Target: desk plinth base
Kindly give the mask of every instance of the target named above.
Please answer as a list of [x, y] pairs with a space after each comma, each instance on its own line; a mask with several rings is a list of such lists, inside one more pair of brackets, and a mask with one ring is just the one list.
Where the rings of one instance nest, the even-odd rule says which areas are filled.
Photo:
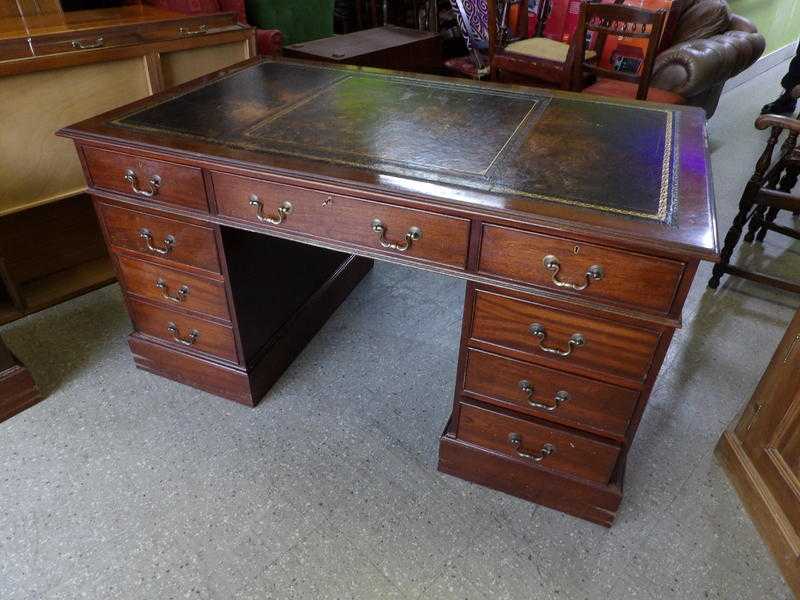
[[563, 476], [547, 470], [522, 464], [517, 461], [461, 441], [446, 434], [440, 438], [438, 471], [481, 485], [608, 527], [612, 526], [622, 498], [622, 472], [619, 468], [614, 480], [605, 486]]
[[255, 406], [360, 281], [372, 268], [373, 260], [350, 256], [316, 292], [296, 310], [249, 366], [239, 366], [177, 350], [164, 343], [135, 332], [129, 338], [129, 344], [137, 367], [144, 370], [208, 392], [215, 395], [249, 406]]
[[35, 383], [28, 370], [8, 351], [0, 339], [0, 422], [13, 416], [38, 402], [42, 399]]

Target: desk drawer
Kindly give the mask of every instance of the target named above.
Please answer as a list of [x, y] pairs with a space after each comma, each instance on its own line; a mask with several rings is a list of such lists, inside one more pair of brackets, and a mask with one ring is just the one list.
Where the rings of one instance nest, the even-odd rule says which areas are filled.
[[658, 332], [624, 325], [601, 317], [591, 317], [481, 290], [476, 290], [473, 321], [470, 334], [472, 338], [493, 345], [498, 352], [524, 358], [546, 359], [559, 368], [568, 369], [572, 367], [591, 370], [601, 375], [607, 373], [639, 382], [643, 381], [649, 370], [660, 336]]
[[[469, 220], [312, 190], [219, 173], [212, 173], [215, 198], [221, 215], [258, 223], [268, 228], [281, 229], [406, 257], [445, 265], [459, 269], [465, 269], [469, 238]], [[376, 231], [374, 223], [380, 221], [383, 231]], [[268, 218], [274, 222], [264, 222]]]
[[582, 429], [588, 428], [600, 434], [624, 437], [639, 396], [637, 391], [577, 376], [474, 349], [467, 349], [466, 365], [463, 386], [464, 393], [476, 395], [483, 401]]
[[84, 152], [87, 167], [90, 173], [93, 187], [107, 189], [124, 194], [134, 196], [140, 200], [167, 203], [208, 213], [208, 204], [201, 169], [158, 160], [146, 159], [130, 155], [97, 148], [85, 147]]
[[142, 253], [157, 258], [181, 264], [189, 265], [215, 273], [220, 273], [220, 268], [214, 231], [210, 228], [155, 216], [151, 214], [104, 204], [99, 204], [110, 243], [114, 246]]
[[609, 483], [621, 448], [614, 443], [602, 441], [567, 429], [552, 427], [469, 404], [461, 403], [457, 435], [459, 439], [518, 459], [533, 466], [550, 469], [603, 484]]
[[[684, 270], [683, 263], [566, 239], [491, 225], [484, 225], [479, 266], [480, 272], [555, 290], [606, 301], [633, 306], [660, 313], [669, 313]], [[545, 257], [550, 268], [545, 267]]]
[[136, 330], [149, 336], [161, 339], [178, 349], [190, 349], [233, 362], [237, 362], [237, 352], [233, 333], [230, 327], [213, 323], [169, 309], [159, 307], [129, 298], [130, 315]]
[[124, 286], [127, 292], [174, 308], [179, 308], [230, 321], [230, 317], [224, 284], [165, 267], [163, 265], [135, 259], [125, 256], [118, 256], [118, 261]]

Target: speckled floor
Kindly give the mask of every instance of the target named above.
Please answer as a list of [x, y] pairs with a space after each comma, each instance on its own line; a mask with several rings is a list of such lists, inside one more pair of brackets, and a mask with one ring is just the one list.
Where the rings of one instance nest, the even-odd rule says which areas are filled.
[[[791, 595], [711, 453], [720, 434], [751, 393], [800, 299], [741, 281], [726, 281], [716, 294], [705, 289], [711, 266], [702, 266], [687, 303], [684, 329], [678, 332], [645, 416], [628, 466], [625, 497], [617, 525], [609, 530], [437, 473], [437, 441], [450, 409], [464, 283], [405, 268], [379, 264], [256, 409], [241, 407], [134, 369], [124, 338], [130, 327], [115, 285], [2, 328], [7, 343], [29, 365], [48, 399], [0, 425], [0, 599], [108, 599], [419, 598], [604, 599], [653, 598], [788, 599]], [[757, 107], [774, 96], [778, 74], [775, 70], [728, 94], [710, 126], [721, 231], [727, 230], [738, 196], [764, 140], [751, 126]], [[746, 249], [740, 259], [783, 273], [797, 273], [798, 249], [772, 233], [763, 249]]]

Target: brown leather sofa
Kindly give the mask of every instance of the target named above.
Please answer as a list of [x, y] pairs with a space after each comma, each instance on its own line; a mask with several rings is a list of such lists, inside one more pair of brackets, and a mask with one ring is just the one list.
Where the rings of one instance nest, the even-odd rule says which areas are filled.
[[727, 80], [748, 68], [764, 53], [765, 39], [748, 19], [732, 13], [725, 0], [681, 0], [680, 12], [672, 37], [669, 48], [659, 53], [655, 62], [652, 86], [677, 93], [686, 98], [688, 104], [705, 108], [708, 118], [714, 114], [724, 85]]

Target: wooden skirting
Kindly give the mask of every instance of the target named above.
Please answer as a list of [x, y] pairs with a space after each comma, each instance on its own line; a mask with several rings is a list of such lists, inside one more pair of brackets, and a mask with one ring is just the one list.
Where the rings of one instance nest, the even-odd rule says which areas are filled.
[[737, 492], [750, 517], [777, 563], [786, 581], [796, 597], [800, 597], [800, 574], [795, 567], [800, 551], [800, 543], [787, 517], [758, 473], [733, 430], [727, 430], [722, 435], [715, 450], [718, 459]]

